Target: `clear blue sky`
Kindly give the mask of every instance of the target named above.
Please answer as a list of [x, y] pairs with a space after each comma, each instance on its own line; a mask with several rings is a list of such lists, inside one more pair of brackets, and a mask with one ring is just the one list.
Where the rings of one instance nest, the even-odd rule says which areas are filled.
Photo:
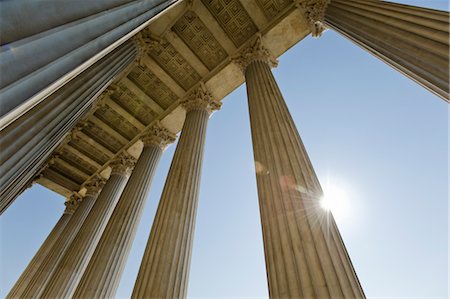
[[[353, 263], [367, 296], [372, 298], [431, 297], [448, 298], [448, 105], [413, 82], [332, 31], [327, 31], [321, 39], [307, 38], [282, 56], [274, 74], [287, 102], [320, 180], [326, 189], [327, 181], [346, 193], [346, 209], [336, 215], [337, 222]], [[224, 100], [222, 110], [213, 115], [209, 124], [189, 286], [189, 298], [267, 298], [267, 287], [245, 87], [241, 86]], [[47, 236], [64, 209], [62, 197], [38, 185], [25, 192], [1, 217], [1, 245], [0, 298], [5, 296]], [[159, 199], [175, 147], [171, 146], [165, 153], [160, 163], [118, 293], [118, 298], [128, 298], [131, 293]], [[447, 1], [401, 1], [446, 10]]]

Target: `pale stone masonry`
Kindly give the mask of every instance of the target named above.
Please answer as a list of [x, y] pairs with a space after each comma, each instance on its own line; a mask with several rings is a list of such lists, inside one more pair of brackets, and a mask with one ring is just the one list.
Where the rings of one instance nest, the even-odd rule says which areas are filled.
[[333, 224], [333, 217], [321, 208], [319, 202], [323, 194], [319, 183], [298, 132], [271, 71], [271, 67], [276, 66], [277, 62], [263, 45], [259, 36], [253, 45], [245, 49], [235, 61], [245, 73], [257, 183], [270, 297], [275, 298], [365, 298], [336, 226], [327, 226], [327, 222], [321, 220], [328, 217]]
[[[326, 29], [334, 30], [448, 102], [449, 98], [449, 12], [374, 0], [104, 0], [88, 1], [81, 6], [71, 1], [48, 0], [43, 3], [18, 1], [0, 1], [0, 103], [0, 214], [4, 212], [25, 189], [37, 183], [67, 198], [67, 209], [6, 298], [114, 298], [141, 217], [154, 173], [165, 146], [174, 139], [173, 133], [181, 133], [133, 291], [132, 298], [186, 298], [207, 123], [211, 112], [219, 108], [221, 99], [246, 82], [270, 298], [363, 298], [364, 294], [332, 216], [317, 205], [323, 193], [310, 161], [271, 70], [277, 63], [277, 58], [310, 34], [314, 37], [326, 36]], [[134, 159], [140, 157], [129, 181]]]
[[220, 104], [213, 99], [202, 83], [188, 98], [180, 103], [186, 111], [186, 117], [160, 201], [133, 292], [132, 298], [186, 298], [191, 254], [199, 192], [203, 155], [208, 120], [211, 112], [220, 108]]
[[142, 138], [144, 147], [133, 171], [109, 221], [75, 293], [72, 298], [114, 298], [123, 271], [128, 257], [139, 222], [141, 218], [148, 195], [152, 180], [161, 156], [167, 145], [175, 141], [176, 136], [159, 124], [155, 124]]
[[30, 262], [27, 267], [19, 278], [14, 286], [10, 291], [7, 298], [12, 298], [21, 297], [24, 290], [30, 283], [33, 276], [42, 264], [44, 260], [50, 253], [53, 246], [58, 239], [61, 235], [70, 219], [72, 215], [75, 211], [79, 203], [78, 196], [73, 196], [67, 201], [65, 203], [67, 207], [62, 215], [44, 242], [41, 246], [38, 251]]
[[76, 236], [88, 215], [97, 198], [98, 194], [104, 185], [104, 181], [100, 178], [97, 178], [90, 182], [84, 197], [82, 198], [77, 194], [73, 194], [70, 201], [68, 203], [69, 210], [74, 211], [70, 219], [58, 238], [40, 264], [36, 265], [31, 277], [24, 288], [23, 287], [18, 290], [13, 289], [8, 296], [8, 298], [34, 298], [39, 296], [50, 280], [50, 278], [62, 258]]
[[103, 188], [80, 229], [61, 259], [47, 284], [38, 297], [43, 298], [69, 298], [73, 295], [103, 232], [121, 194], [128, 180], [130, 174], [135, 162], [134, 158], [124, 153], [115, 160], [111, 166], [112, 170], [110, 177]]

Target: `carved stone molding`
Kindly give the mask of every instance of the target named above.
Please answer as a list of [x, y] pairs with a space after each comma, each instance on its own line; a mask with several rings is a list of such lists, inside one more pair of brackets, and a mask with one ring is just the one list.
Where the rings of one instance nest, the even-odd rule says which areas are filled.
[[327, 6], [330, 2], [330, 0], [299, 0], [296, 5], [301, 8], [304, 12], [309, 23], [310, 23], [312, 36], [315, 37], [320, 37], [325, 29], [323, 22]]
[[126, 153], [121, 153], [111, 162], [109, 166], [110, 166], [112, 170], [111, 175], [116, 174], [125, 175], [129, 176], [136, 162], [136, 159], [130, 155]]
[[142, 60], [149, 50], [153, 48], [158, 46], [161, 42], [161, 39], [152, 34], [148, 27], [142, 30], [132, 38], [134, 41], [138, 49], [138, 53], [135, 61], [137, 65], [143, 66], [143, 64]]
[[191, 92], [185, 99], [180, 102], [180, 105], [188, 112], [192, 110], [206, 110], [210, 115], [214, 110], [219, 110], [221, 106], [220, 102], [213, 99], [211, 93], [207, 89], [203, 82], [201, 83], [198, 88]]
[[243, 49], [239, 55], [233, 58], [233, 62], [237, 64], [241, 69], [244, 73], [249, 64], [255, 61], [261, 61], [267, 63], [271, 67], [277, 67], [278, 63], [276, 59], [263, 44], [262, 40], [261, 35], [258, 34], [255, 40], [251, 42], [249, 46]]
[[86, 189], [87, 190], [85, 196], [96, 196], [102, 189], [106, 182], [106, 181], [103, 177], [96, 175], [84, 186]]
[[64, 213], [69, 214], [73, 214], [77, 208], [79, 204], [82, 200], [82, 198], [77, 192], [73, 192], [69, 199], [63, 204], [66, 206]]
[[176, 135], [169, 131], [158, 122], [157, 123], [150, 128], [149, 128], [148, 132], [143, 135], [142, 140], [144, 144], [144, 146], [150, 145], [154, 145], [158, 146], [162, 149], [164, 150], [169, 144], [174, 142], [176, 139]]

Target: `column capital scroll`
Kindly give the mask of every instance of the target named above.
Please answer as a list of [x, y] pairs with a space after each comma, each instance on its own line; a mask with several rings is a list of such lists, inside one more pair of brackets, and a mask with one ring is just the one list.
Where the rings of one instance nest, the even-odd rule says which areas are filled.
[[69, 214], [73, 214], [77, 208], [79, 204], [82, 200], [82, 198], [77, 192], [73, 192], [69, 199], [63, 204], [66, 206], [64, 213]]
[[297, 0], [296, 6], [304, 11], [307, 21], [310, 23], [312, 36], [316, 38], [320, 37], [325, 29], [326, 29], [323, 23], [327, 7], [331, 0]]
[[252, 41], [249, 46], [243, 49], [237, 56], [232, 59], [234, 63], [238, 65], [244, 73], [249, 64], [255, 61], [261, 61], [267, 63], [271, 67], [278, 67], [278, 61], [263, 44], [262, 37], [259, 33], [254, 41]]
[[111, 175], [114, 174], [126, 175], [129, 176], [136, 162], [136, 159], [127, 153], [125, 152], [124, 152], [120, 154], [110, 163], [109, 167], [110, 166], [112, 170]]
[[161, 125], [159, 121], [155, 125], [151, 126], [147, 132], [142, 136], [142, 141], [144, 144], [144, 146], [153, 145], [155, 145], [159, 147], [163, 150], [171, 143], [173, 143], [176, 139], [176, 135], [171, 132]]
[[204, 83], [201, 83], [198, 88], [193, 91], [184, 99], [180, 103], [183, 108], [188, 112], [192, 110], [206, 110], [210, 115], [214, 110], [219, 110], [222, 104], [218, 101], [214, 100], [211, 94], [206, 87]]
[[135, 61], [137, 65], [143, 65], [142, 59], [143, 59], [149, 50], [160, 45], [162, 41], [162, 39], [156, 36], [152, 33], [151, 32], [149, 28], [147, 27], [142, 30], [133, 37], [133, 39], [138, 49], [138, 53]]
[[92, 178], [89, 181], [84, 187], [86, 188], [86, 192], [85, 196], [90, 196], [94, 197], [98, 195], [98, 194], [102, 189], [106, 182], [106, 180], [102, 177], [98, 175], [97, 175]]

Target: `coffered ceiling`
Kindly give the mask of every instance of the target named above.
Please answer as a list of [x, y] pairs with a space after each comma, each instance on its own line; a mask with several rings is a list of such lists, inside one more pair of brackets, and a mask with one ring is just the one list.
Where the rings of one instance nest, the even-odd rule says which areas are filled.
[[106, 89], [93, 106], [89, 114], [65, 139], [42, 170], [37, 182], [64, 196], [68, 196], [74, 191], [85, 192], [83, 185], [91, 178], [98, 175], [108, 178], [110, 171], [109, 164], [114, 157], [125, 150], [135, 157], [139, 156], [142, 146], [138, 136], [158, 120], [170, 130], [176, 133], [180, 131], [184, 120], [184, 111], [178, 106], [179, 100], [184, 97], [202, 81], [217, 100], [221, 100], [245, 81], [239, 68], [232, 62], [232, 58], [257, 34], [261, 34], [267, 48], [277, 57], [301, 40], [310, 32], [304, 14], [292, 0], [193, 0], [181, 2], [159, 17], [146, 28], [143, 33], [152, 42], [146, 44], [146, 52], [137, 64], [131, 66]]

